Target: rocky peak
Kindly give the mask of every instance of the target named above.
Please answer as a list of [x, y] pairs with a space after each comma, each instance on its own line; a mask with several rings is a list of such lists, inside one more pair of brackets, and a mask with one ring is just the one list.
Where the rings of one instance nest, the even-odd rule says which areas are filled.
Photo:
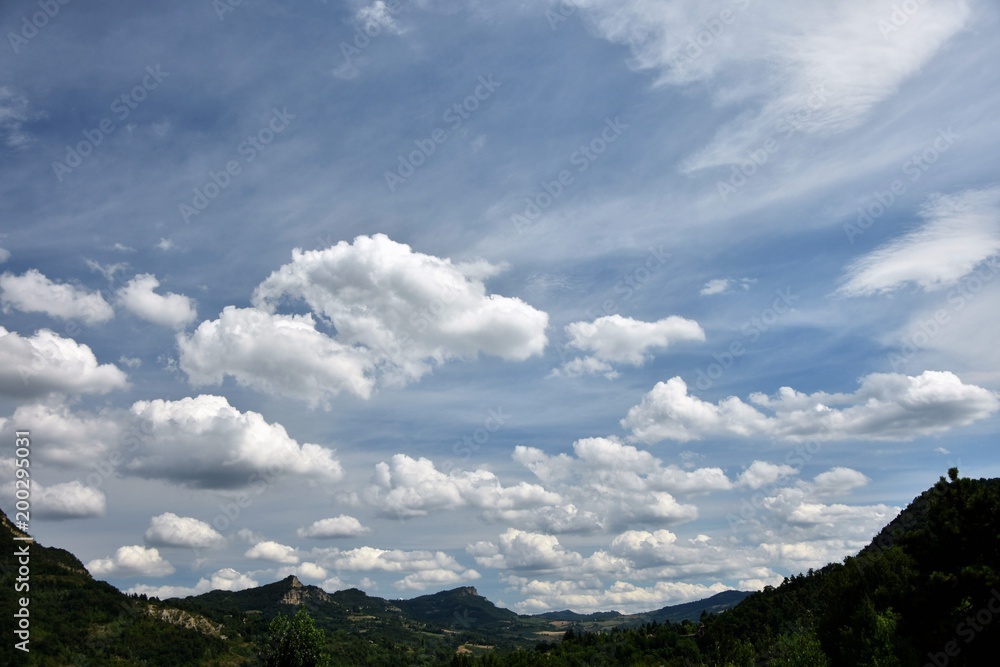
[[318, 601], [329, 602], [331, 598], [326, 592], [319, 588], [314, 586], [305, 586], [293, 574], [282, 581], [288, 586], [288, 590], [284, 594], [280, 601], [281, 604], [296, 605], [301, 605], [306, 599]]

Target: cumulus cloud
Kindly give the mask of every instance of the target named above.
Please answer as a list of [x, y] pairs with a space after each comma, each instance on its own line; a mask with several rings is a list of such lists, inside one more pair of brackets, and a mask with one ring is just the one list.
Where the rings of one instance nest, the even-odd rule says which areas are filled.
[[515, 570], [549, 570], [581, 565], [583, 558], [579, 553], [565, 550], [555, 536], [524, 531], [514, 528], [510, 528], [498, 537], [497, 542], [481, 541], [469, 546], [466, 550], [475, 557], [476, 562], [485, 567]]
[[651, 586], [641, 587], [626, 581], [617, 581], [606, 587], [599, 578], [541, 580], [510, 576], [504, 580], [525, 598], [513, 607], [523, 613], [537, 613], [555, 609], [572, 609], [579, 612], [590, 612], [616, 610], [626, 613], [636, 613], [662, 607], [705, 598], [732, 588], [720, 582], [709, 585], [672, 581], [661, 581]]
[[95, 577], [134, 577], [138, 576], [159, 577], [171, 574], [175, 571], [174, 567], [161, 557], [157, 549], [134, 545], [120, 547], [114, 555], [106, 558], [93, 560], [86, 564], [87, 570]]
[[842, 495], [868, 484], [871, 480], [865, 475], [859, 471], [844, 467], [836, 467], [816, 476], [813, 481], [813, 491], [819, 495]]
[[345, 515], [315, 521], [310, 526], [298, 529], [297, 533], [299, 537], [319, 539], [326, 539], [355, 537], [369, 533], [371, 529], [363, 526], [357, 518]]
[[927, 292], [955, 285], [984, 261], [1000, 257], [1000, 186], [978, 190], [969, 190], [953, 195], [934, 195], [922, 210], [923, 225], [863, 256], [849, 266], [839, 293], [845, 296], [862, 296], [892, 292], [911, 284]]
[[256, 580], [231, 568], [223, 568], [212, 574], [210, 578], [201, 578], [194, 587], [137, 585], [125, 590], [129, 594], [142, 594], [164, 600], [171, 598], [180, 598], [197, 595], [216, 590], [237, 591], [255, 587], [259, 585]]
[[122, 432], [119, 420], [120, 411], [105, 411], [95, 415], [72, 411], [65, 403], [53, 402], [24, 405], [16, 408], [11, 423], [30, 424], [34, 438], [46, 443], [45, 447], [33, 451], [33, 460], [65, 468], [88, 469], [95, 463], [107, 457], [119, 443]]
[[[401, 386], [416, 380], [448, 360], [471, 360], [482, 354], [520, 361], [541, 353], [545, 347], [548, 316], [517, 299], [487, 293], [483, 280], [505, 268], [482, 261], [462, 263], [422, 254], [381, 234], [315, 251], [294, 250], [292, 261], [271, 274], [253, 293], [254, 308], [226, 307], [216, 320], [202, 322], [191, 335], [179, 334], [180, 364], [194, 386], [221, 383], [227, 374], [239, 383], [267, 393], [289, 396], [329, 408], [331, 399], [344, 392], [367, 399], [378, 386]], [[313, 313], [285, 315], [275, 312], [285, 301], [303, 301]]]
[[394, 516], [424, 516], [433, 510], [466, 507], [493, 510], [515, 510], [559, 503], [560, 495], [546, 491], [542, 486], [522, 482], [516, 485], [504, 487], [494, 473], [486, 470], [441, 472], [437, 470], [432, 461], [423, 457], [416, 459], [403, 454], [396, 454], [387, 462], [378, 462], [370, 485], [365, 493], [365, 499], [385, 513]]
[[90, 292], [72, 285], [55, 283], [34, 268], [19, 276], [7, 272], [0, 276], [0, 300], [3, 304], [5, 311], [11, 308], [25, 312], [40, 312], [56, 318], [79, 320], [88, 324], [97, 324], [114, 318], [114, 310], [104, 299], [99, 292]]
[[271, 311], [284, 299], [302, 300], [317, 314], [329, 320], [343, 345], [362, 345], [371, 355], [387, 382], [403, 383], [414, 380], [429, 372], [432, 366], [453, 359], [472, 359], [482, 354], [518, 361], [541, 354], [545, 346], [548, 316], [518, 299], [487, 293], [483, 280], [504, 268], [480, 261], [463, 264], [413, 251], [410, 247], [381, 235], [357, 237], [352, 244], [344, 242], [323, 250], [310, 251], [294, 250], [292, 262], [273, 272], [255, 291], [253, 301], [257, 307]]
[[0, 394], [22, 398], [36, 397], [53, 392], [104, 394], [117, 389], [128, 388], [128, 380], [124, 373], [112, 364], [99, 364], [93, 352], [88, 346], [44, 329], [40, 330], [30, 337], [25, 338], [0, 326]]
[[775, 464], [759, 460], [751, 463], [738, 478], [738, 484], [753, 489], [758, 489], [768, 485], [773, 484], [782, 478], [796, 474], [798, 472], [793, 466], [782, 464]]
[[615, 537], [611, 543], [610, 548], [611, 553], [629, 559], [635, 567], [643, 568], [672, 563], [678, 559], [676, 542], [678, 537], [672, 532], [665, 530], [657, 530], [653, 532], [641, 530], [628, 530]]
[[620, 363], [639, 366], [650, 359], [654, 350], [665, 350], [669, 345], [682, 341], [704, 341], [706, 335], [697, 322], [677, 316], [671, 316], [655, 322], [644, 322], [615, 314], [598, 318], [592, 322], [574, 322], [566, 326], [565, 330], [569, 338], [568, 347], [591, 353], [586, 357], [568, 362], [560, 369], [559, 374], [573, 376], [589, 373], [601, 373], [609, 377], [617, 375], [611, 368], [611, 363]]
[[188, 297], [170, 292], [165, 295], [156, 294], [155, 290], [160, 284], [153, 274], [142, 274], [135, 277], [117, 292], [118, 303], [141, 319], [160, 325], [176, 329], [183, 329], [197, 318], [196, 308], [193, 300]]
[[441, 551], [434, 552], [422, 550], [413, 551], [395, 550], [386, 550], [366, 546], [348, 550], [341, 550], [336, 548], [312, 550], [317, 561], [330, 569], [361, 572], [378, 572], [409, 573], [394, 584], [399, 589], [419, 590], [432, 585], [451, 584], [480, 579], [480, 574], [474, 570], [464, 567], [453, 557]]
[[704, 468], [686, 471], [675, 465], [665, 465], [651, 454], [613, 438], [586, 438], [573, 443], [573, 456], [566, 454], [550, 455], [537, 448], [522, 445], [514, 448], [513, 459], [531, 471], [547, 489], [566, 499], [561, 505], [526, 511], [495, 512], [493, 516], [550, 532], [589, 532], [611, 529], [635, 522], [676, 523], [695, 519], [698, 514], [697, 506], [678, 501], [672, 493], [694, 494], [731, 489], [732, 483], [720, 468]]
[[78, 481], [74, 481], [45, 486], [32, 479], [32, 514], [37, 518], [57, 520], [68, 519], [79, 519], [102, 516], [106, 513], [107, 505], [106, 496], [101, 490], [87, 486]]
[[284, 564], [298, 564], [300, 560], [295, 549], [292, 547], [278, 543], [274, 541], [263, 541], [256, 544], [244, 553], [245, 557], [258, 560], [263, 560], [275, 563]]
[[[287, 565], [276, 570], [272, 579], [283, 579], [291, 575], [303, 580], [321, 582], [326, 583], [330, 578], [327, 570], [323, 567], [313, 562], [305, 561], [294, 565]], [[261, 573], [253, 573], [258, 576]]]
[[[919, 12], [911, 14], [903, 29], [891, 30], [891, 1], [847, 0], [836, 3], [808, 0], [797, 4], [794, 16], [786, 14], [781, 0], [743, 1], [712, 6], [695, 0], [661, 4], [635, 0], [581, 0], [575, 3], [603, 38], [630, 47], [633, 67], [657, 71], [661, 85], [681, 85], [706, 82], [718, 103], [751, 103], [755, 107], [721, 128], [712, 142], [686, 162], [687, 170], [735, 164], [785, 126], [805, 134], [829, 136], [859, 125], [874, 107], [891, 96], [965, 26], [971, 14], [967, 0], [950, 0], [922, 5]], [[713, 34], [706, 21], [718, 26]], [[748, 76], [751, 67], [758, 76]]]
[[688, 441], [711, 437], [772, 437], [794, 441], [814, 440], [825, 441], [854, 439], [871, 440], [906, 440], [947, 431], [983, 419], [1000, 410], [1000, 398], [990, 390], [964, 383], [951, 372], [927, 371], [916, 377], [892, 373], [876, 373], [861, 378], [859, 389], [852, 394], [819, 392], [807, 395], [783, 386], [773, 398], [759, 393], [750, 395], [750, 404], [732, 396], [714, 404], [690, 395], [684, 382], [679, 376], [657, 384], [620, 423], [631, 432], [630, 439], [645, 443], [653, 443], [665, 440]]
[[224, 541], [224, 537], [207, 523], [191, 517], [182, 517], [170, 512], [167, 512], [151, 518], [150, 526], [146, 531], [144, 537], [146, 543], [152, 546], [167, 547], [180, 547], [203, 548], [221, 545]]
[[284, 395], [306, 401], [314, 406], [320, 403], [328, 405], [330, 399], [344, 392], [368, 399], [373, 389], [373, 364], [364, 351], [343, 344], [318, 331], [311, 315], [275, 315], [255, 309], [242, 309], [230, 306], [224, 309], [217, 320], [202, 322], [190, 336], [179, 334], [180, 364], [194, 386], [220, 385], [226, 375], [232, 376], [238, 383], [267, 393]]
[[129, 453], [122, 468], [128, 474], [151, 479], [162, 479], [196, 488], [233, 489], [257, 486], [281, 475], [295, 474], [326, 483], [339, 482], [345, 473], [332, 451], [316, 444], [298, 444], [280, 424], [266, 422], [261, 414], [252, 411], [242, 412], [231, 406], [224, 397], [202, 395], [176, 401], [155, 400], [135, 402], [130, 411], [148, 434], [144, 446]]

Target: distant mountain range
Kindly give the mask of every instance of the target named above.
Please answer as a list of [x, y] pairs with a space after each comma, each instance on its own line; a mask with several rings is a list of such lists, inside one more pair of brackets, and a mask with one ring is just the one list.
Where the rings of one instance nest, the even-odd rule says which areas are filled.
[[[540, 641], [558, 640], [567, 630], [596, 631], [654, 621], [696, 620], [703, 611], [718, 612], [732, 607], [750, 593], [730, 590], [707, 599], [664, 608], [642, 614], [625, 615], [615, 611], [581, 614], [568, 610], [535, 615], [521, 615], [495, 605], [472, 587], [462, 587], [405, 600], [385, 600], [354, 588], [330, 593], [290, 576], [273, 583], [236, 592], [218, 590], [181, 599], [158, 600], [124, 594], [107, 583], [93, 579], [80, 561], [70, 552], [30, 542], [31, 578], [30, 586], [31, 640], [29, 646], [37, 664], [70, 664], [84, 658], [139, 664], [200, 664], [210, 656], [237, 664], [254, 659], [253, 637], [263, 635], [271, 618], [280, 613], [290, 614], [298, 605], [305, 605], [318, 626], [356, 652], [363, 637], [366, 645], [420, 650], [439, 644], [450, 654], [461, 646], [496, 649], [530, 648]], [[17, 529], [0, 509], [0, 546], [7, 555], [25, 543], [13, 538], [29, 536]], [[13, 591], [17, 562], [9, 555], [0, 562], [0, 587]], [[0, 608], [5, 618], [12, 618], [16, 610], [14, 596], [3, 595]], [[4, 650], [13, 660], [17, 657], [8, 643]]]
[[[946, 664], [951, 667], [992, 664], [1000, 649], [1000, 480], [963, 480], [954, 469], [887, 525], [858, 556], [786, 579], [782, 585], [756, 593], [727, 591], [702, 600], [631, 615], [612, 611], [583, 614], [568, 610], [525, 616], [497, 606], [468, 586], [404, 600], [386, 600], [354, 588], [330, 593], [292, 577], [243, 591], [215, 591], [181, 599], [158, 600], [122, 593], [105, 582], [95, 580], [70, 552], [29, 542], [0, 510], [0, 588], [12, 592], [19, 573], [14, 549], [30, 548], [30, 579], [30, 660], [6, 641], [0, 665], [257, 665], [256, 648], [275, 616], [304, 606], [318, 627], [326, 632], [327, 648], [339, 665], [548, 665], [595, 664], [730, 665], [764, 664], [802, 666]], [[0, 595], [0, 615], [11, 620], [19, 610], [18, 595]]]

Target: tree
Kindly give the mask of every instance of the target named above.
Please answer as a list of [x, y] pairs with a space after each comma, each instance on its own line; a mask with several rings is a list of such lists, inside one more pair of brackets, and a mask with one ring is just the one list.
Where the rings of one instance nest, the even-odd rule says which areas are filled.
[[260, 657], [266, 667], [324, 667], [329, 663], [324, 648], [326, 641], [325, 632], [315, 627], [314, 622], [304, 606], [299, 608], [294, 616], [290, 619], [281, 613], [270, 622], [269, 635], [261, 651]]

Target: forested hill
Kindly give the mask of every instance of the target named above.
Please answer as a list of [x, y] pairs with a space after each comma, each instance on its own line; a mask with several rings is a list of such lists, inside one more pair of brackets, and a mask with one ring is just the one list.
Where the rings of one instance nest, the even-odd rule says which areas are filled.
[[[106, 582], [93, 579], [79, 560], [68, 551], [14, 539], [29, 537], [10, 523], [7, 515], [0, 511], [0, 590], [0, 614], [4, 618], [5, 640], [0, 652], [0, 665], [62, 666], [69, 665], [162, 665], [241, 664], [243, 659], [253, 655], [253, 648], [237, 638], [225, 638], [217, 626], [198, 614], [185, 613], [158, 602], [125, 595]], [[14, 648], [14, 635], [10, 632], [21, 598], [28, 599], [29, 640], [27, 653]], [[14, 553], [25, 553], [27, 573], [20, 573], [21, 557]]]
[[781, 586], [755, 594], [726, 614], [710, 618], [700, 645], [719, 664], [748, 665], [765, 658], [773, 664], [852, 666], [861, 665], [992, 665], [1000, 653], [1000, 479], [961, 479], [954, 468], [932, 488], [920, 495], [855, 557], [785, 581]]

